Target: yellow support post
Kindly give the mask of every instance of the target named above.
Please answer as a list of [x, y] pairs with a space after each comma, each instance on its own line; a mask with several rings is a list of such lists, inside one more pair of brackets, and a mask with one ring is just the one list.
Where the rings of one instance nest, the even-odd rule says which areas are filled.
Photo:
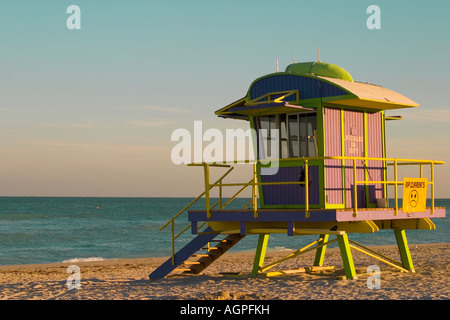
[[252, 194], [253, 206], [254, 214], [254, 218], [258, 218], [257, 203], [257, 166], [256, 161], [253, 165], [253, 181]]
[[397, 216], [398, 214], [398, 178], [397, 165], [397, 161], [395, 158], [394, 163], [394, 178], [395, 196], [395, 210], [394, 215]]
[[309, 171], [308, 159], [306, 159], [304, 160], [305, 166], [305, 174], [304, 172], [305, 180], [305, 216], [306, 218], [310, 218], [309, 205], [309, 175], [308, 171]]
[[356, 217], [357, 217], [357, 180], [356, 162], [356, 159], [353, 159], [353, 177], [354, 191], [353, 189], [354, 195], [353, 194], [354, 200], [354, 211], [353, 216]]
[[345, 273], [347, 279], [351, 280], [356, 278], [356, 273], [354, 264], [350, 248], [350, 246], [347, 234], [345, 232], [345, 234], [337, 236], [338, 241], [339, 245]]
[[205, 198], [206, 206], [207, 218], [211, 218], [210, 207], [210, 201], [209, 192], [210, 188], [209, 183], [209, 165], [205, 163], [203, 164], [204, 170], [205, 188]]
[[433, 216], [434, 212], [434, 207], [435, 209], [434, 202], [434, 163], [432, 162], [430, 166], [431, 168], [431, 182], [432, 180], [431, 189], [431, 213]]
[[394, 229], [396, 239], [399, 251], [401, 257], [402, 263], [403, 268], [412, 273], [416, 273], [415, 272], [411, 256], [409, 249], [405, 232], [405, 230], [401, 229]]
[[267, 247], [268, 240], [269, 238], [269, 234], [260, 234], [258, 240], [257, 248], [256, 250], [253, 267], [252, 271], [252, 275], [256, 276], [259, 272], [260, 268], [263, 266]]
[[329, 234], [321, 234], [318, 241], [318, 245], [323, 245], [323, 246], [317, 248], [316, 254], [313, 266], [323, 266], [323, 264], [325, 256], [326, 249], [326, 245], [324, 245], [323, 244], [328, 242], [329, 236]]

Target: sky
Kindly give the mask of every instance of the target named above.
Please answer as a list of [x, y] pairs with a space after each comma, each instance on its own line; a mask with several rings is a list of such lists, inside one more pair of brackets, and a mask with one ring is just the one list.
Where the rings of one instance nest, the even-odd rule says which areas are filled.
[[[217, 118], [214, 111], [244, 96], [251, 82], [261, 76], [276, 71], [276, 58], [281, 71], [293, 61], [293, 50], [296, 62], [316, 60], [320, 47], [320, 60], [342, 66], [356, 80], [378, 84], [407, 96], [421, 105], [418, 109], [393, 110], [389, 115], [402, 115], [404, 120], [387, 123], [387, 157], [443, 160], [448, 164], [436, 168], [436, 197], [450, 198], [450, 104], [447, 99], [450, 74], [450, 44], [448, 40], [450, 5], [449, 1], [393, 1], [371, 0], [319, 1], [242, 1], [60, 0], [0, 0], [0, 196], [149, 196], [153, 197], [196, 196], [203, 188], [202, 169], [172, 164], [171, 151], [176, 142], [171, 141], [171, 133], [178, 128], [193, 129], [193, 121], [202, 121], [204, 129], [248, 128], [248, 123]], [[381, 29], [368, 30], [366, 22], [370, 15], [366, 11], [371, 4], [381, 8]], [[69, 29], [67, 8], [72, 5], [80, 7], [81, 29]], [[244, 175], [247, 169], [239, 168], [237, 181], [248, 180]]]

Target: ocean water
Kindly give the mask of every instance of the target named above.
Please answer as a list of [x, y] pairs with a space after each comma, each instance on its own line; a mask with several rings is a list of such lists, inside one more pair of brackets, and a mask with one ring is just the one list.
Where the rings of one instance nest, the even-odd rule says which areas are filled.
[[[25, 197], [0, 197], [0, 265], [10, 265], [60, 262], [64, 261], [73, 262], [79, 261], [168, 256], [171, 254], [171, 237], [170, 226], [161, 232], [161, 226], [193, 199], [187, 198], [137, 198]], [[450, 224], [448, 218], [433, 219], [437, 230], [406, 230], [409, 244], [450, 242]], [[269, 250], [297, 249], [315, 240], [316, 236], [307, 236], [289, 237], [285, 235], [272, 235], [269, 240]], [[359, 234], [352, 234], [350, 238], [365, 245], [378, 245], [395, 244], [395, 238], [392, 230], [383, 230], [369, 235]], [[235, 252], [254, 250], [258, 236], [248, 236], [230, 250]], [[193, 237], [189, 230], [176, 240], [176, 248], [179, 249]], [[177, 231], [188, 225], [186, 213], [184, 218], [180, 217], [175, 225]], [[435, 206], [450, 207], [450, 199], [436, 199]], [[234, 207], [238, 208], [247, 203], [249, 199], [235, 199]], [[202, 199], [190, 209], [204, 209], [204, 200]]]

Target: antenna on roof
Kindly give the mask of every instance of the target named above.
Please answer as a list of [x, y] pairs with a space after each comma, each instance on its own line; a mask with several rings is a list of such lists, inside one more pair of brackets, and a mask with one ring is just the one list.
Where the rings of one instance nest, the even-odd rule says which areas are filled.
[[293, 49], [293, 63], [297, 63], [295, 61], [295, 49]]
[[278, 56], [276, 59], [276, 71], [279, 72], [279, 67], [278, 60]]

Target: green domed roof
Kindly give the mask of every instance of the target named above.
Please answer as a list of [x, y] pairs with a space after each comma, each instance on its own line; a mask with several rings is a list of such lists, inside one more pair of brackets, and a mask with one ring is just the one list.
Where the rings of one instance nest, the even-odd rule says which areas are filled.
[[346, 70], [339, 66], [332, 64], [319, 61], [314, 61], [316, 62], [311, 62], [295, 63], [288, 65], [285, 71], [289, 73], [300, 74], [308, 74], [313, 75], [333, 78], [340, 79], [348, 81], [353, 82], [353, 78], [351, 76]]

